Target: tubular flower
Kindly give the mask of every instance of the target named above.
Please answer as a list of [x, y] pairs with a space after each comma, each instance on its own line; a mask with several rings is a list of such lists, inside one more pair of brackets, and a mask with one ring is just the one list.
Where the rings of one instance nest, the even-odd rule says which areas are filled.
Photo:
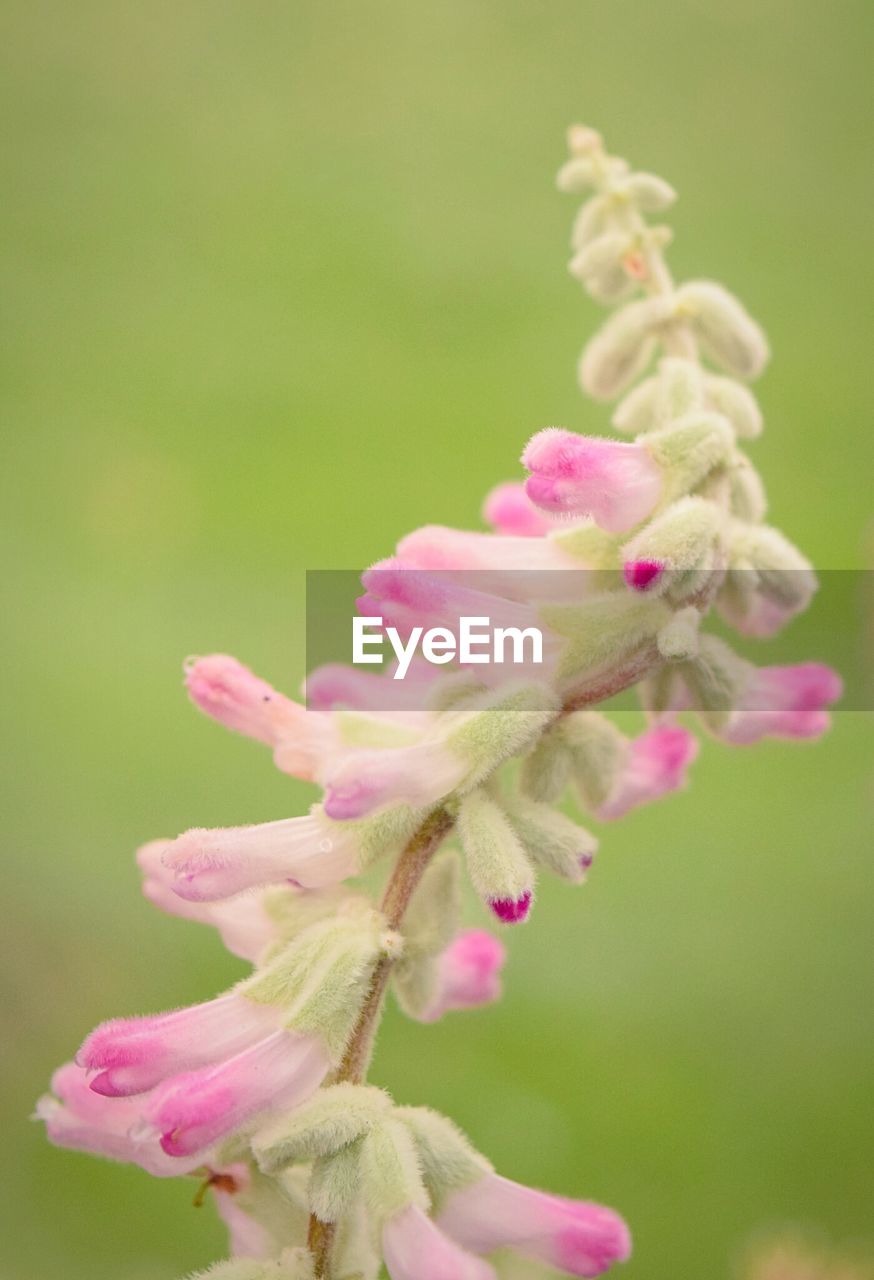
[[179, 897], [198, 902], [229, 898], [248, 889], [269, 883], [290, 882], [306, 888], [320, 888], [347, 878], [357, 870], [358, 847], [354, 833], [332, 822], [316, 809], [310, 815], [251, 826], [212, 830], [194, 829], [169, 842], [162, 856], [163, 865], [173, 873], [173, 889]]
[[652, 513], [662, 494], [663, 478], [659, 468], [643, 445], [583, 437], [558, 428], [547, 428], [533, 437], [523, 453], [522, 462], [531, 474], [526, 484], [526, 492], [531, 501], [546, 511], [557, 515], [590, 516], [605, 530], [616, 533], [630, 530]]
[[499, 1248], [509, 1247], [527, 1256], [546, 1263], [569, 1275], [580, 1277], [598, 1277], [616, 1263], [627, 1260], [632, 1250], [628, 1227], [616, 1213], [599, 1205], [565, 1199], [528, 1188], [489, 1172], [481, 1179], [450, 1196], [438, 1218], [438, 1226], [451, 1238], [475, 1253], [489, 1253]]

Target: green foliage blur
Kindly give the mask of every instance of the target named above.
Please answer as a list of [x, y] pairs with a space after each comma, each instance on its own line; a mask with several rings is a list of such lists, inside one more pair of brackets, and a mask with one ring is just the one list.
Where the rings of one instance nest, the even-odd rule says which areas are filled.
[[[768, 430], [751, 449], [769, 484], [773, 519], [824, 568], [870, 568], [871, 151], [868, 70], [874, 15], [869, 0], [545, 0], [197, 1], [9, 0], [2, 39], [3, 559], [3, 998], [2, 1280], [173, 1280], [225, 1251], [211, 1208], [191, 1208], [195, 1187], [51, 1149], [27, 1116], [52, 1072], [99, 1019], [208, 998], [242, 971], [206, 930], [158, 915], [140, 897], [132, 850], [150, 836], [300, 813], [314, 793], [274, 772], [267, 752], [208, 723], [185, 703], [179, 667], [187, 652], [230, 651], [291, 692], [304, 673], [303, 576], [307, 568], [356, 568], [389, 552], [400, 534], [429, 520], [475, 528], [483, 492], [514, 475], [525, 438], [547, 423], [603, 434], [609, 414], [578, 394], [574, 360], [600, 315], [564, 270], [573, 204], [552, 186], [572, 119], [599, 126], [613, 148], [680, 189], [671, 259], [679, 274], [722, 279], [768, 328], [775, 359], [760, 388]], [[451, 1113], [508, 1176], [620, 1207], [636, 1232], [628, 1280], [719, 1280], [752, 1233], [788, 1222], [814, 1223], [839, 1239], [873, 1233], [871, 719], [846, 711], [819, 747], [704, 748], [690, 791], [604, 830], [601, 860], [584, 892], [544, 883], [531, 924], [513, 934], [504, 1002], [426, 1029], [388, 1012], [373, 1075], [406, 1102], [426, 1102]]]

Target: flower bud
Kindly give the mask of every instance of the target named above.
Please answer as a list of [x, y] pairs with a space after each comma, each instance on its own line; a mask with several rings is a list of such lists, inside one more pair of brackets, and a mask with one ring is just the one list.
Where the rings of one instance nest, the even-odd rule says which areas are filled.
[[591, 159], [583, 155], [575, 155], [562, 166], [557, 175], [556, 182], [559, 191], [568, 194], [575, 194], [583, 192], [595, 185], [596, 179], [595, 165]]
[[502, 923], [517, 923], [527, 918], [532, 902], [535, 878], [533, 868], [513, 827], [503, 809], [481, 788], [469, 793], [462, 802], [458, 813], [458, 829], [471, 881], [478, 894]]
[[605, 232], [609, 228], [611, 203], [609, 197], [598, 194], [583, 204], [574, 221], [571, 237], [571, 248], [577, 253], [593, 240]]
[[705, 351], [714, 361], [736, 377], [752, 379], [761, 373], [769, 357], [769, 350], [766, 338], [760, 327], [748, 314], [737, 299], [720, 285], [707, 281], [694, 281], [680, 287], [675, 295], [678, 313], [688, 318], [697, 337]]
[[636, 283], [628, 274], [624, 266], [624, 260], [632, 245], [632, 240], [626, 232], [615, 231], [604, 234], [591, 241], [574, 256], [569, 265], [569, 272], [581, 282], [595, 300], [604, 303], [615, 303], [627, 297], [636, 289]]
[[763, 423], [761, 411], [754, 395], [746, 386], [730, 378], [711, 375], [706, 378], [706, 391], [708, 402], [713, 409], [726, 417], [739, 437], [749, 439], [756, 438], [761, 434]]
[[582, 388], [596, 399], [609, 400], [620, 394], [631, 381], [647, 367], [655, 348], [655, 335], [660, 327], [671, 318], [674, 300], [663, 297], [652, 297], [628, 304], [614, 314], [588, 344], [582, 355], [579, 372]]
[[623, 547], [625, 580], [634, 591], [669, 595], [673, 601], [685, 603], [708, 587], [716, 567], [717, 550], [725, 518], [716, 505], [701, 498], [686, 497], [677, 501], [649, 523]]
[[509, 811], [511, 822], [528, 856], [546, 870], [574, 884], [583, 882], [593, 861], [598, 845], [597, 838], [550, 805], [517, 797], [513, 799]]
[[753, 524], [757, 524], [763, 520], [767, 510], [767, 498], [762, 480], [752, 463], [742, 454], [736, 453], [730, 466], [729, 504], [732, 515], [741, 521]]
[[670, 184], [658, 176], [648, 173], [631, 173], [623, 183], [623, 194], [633, 201], [642, 212], [649, 213], [659, 212], [671, 206], [677, 198], [677, 194]]

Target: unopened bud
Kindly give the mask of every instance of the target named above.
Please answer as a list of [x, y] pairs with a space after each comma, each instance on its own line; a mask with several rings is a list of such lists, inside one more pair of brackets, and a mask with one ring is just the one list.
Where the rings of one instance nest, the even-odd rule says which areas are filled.
[[769, 357], [769, 350], [766, 338], [760, 327], [749, 315], [737, 299], [720, 285], [707, 281], [695, 281], [681, 286], [676, 295], [677, 313], [688, 318], [698, 339], [709, 356], [729, 372], [744, 379], [753, 379], [761, 373]]

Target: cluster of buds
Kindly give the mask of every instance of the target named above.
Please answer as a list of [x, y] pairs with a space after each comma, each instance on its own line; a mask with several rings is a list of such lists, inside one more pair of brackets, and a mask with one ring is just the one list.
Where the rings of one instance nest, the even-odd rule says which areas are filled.
[[[319, 785], [322, 799], [302, 816], [220, 830], [195, 829], [141, 848], [145, 896], [165, 912], [211, 926], [252, 971], [231, 990], [190, 1009], [105, 1022], [86, 1038], [75, 1060], [60, 1068], [37, 1111], [54, 1143], [139, 1165], [153, 1175], [198, 1175], [229, 1228], [231, 1258], [200, 1275], [221, 1280], [374, 1280], [384, 1263], [392, 1280], [489, 1280], [503, 1273], [505, 1250], [572, 1276], [597, 1276], [630, 1254], [629, 1232], [614, 1211], [519, 1186], [499, 1176], [451, 1122], [427, 1109], [402, 1107], [365, 1081], [376, 1025], [388, 988], [408, 1015], [426, 1023], [498, 998], [505, 947], [496, 935], [461, 922], [462, 879], [466, 874], [494, 924], [511, 926], [528, 919], [541, 871], [579, 886], [593, 865], [597, 837], [559, 807], [570, 790], [590, 822], [609, 822], [682, 786], [699, 747], [682, 715], [729, 743], [818, 736], [841, 689], [835, 673], [817, 664], [755, 669], [700, 625], [712, 608], [744, 634], [767, 636], [808, 604], [816, 585], [811, 567], [781, 534], [764, 524], [764, 487], [739, 445], [761, 431], [761, 414], [744, 381], [759, 374], [768, 356], [763, 333], [729, 293], [709, 281], [674, 285], [662, 255], [670, 234], [643, 219], [674, 201], [668, 184], [608, 155], [595, 131], [574, 127], [558, 187], [588, 195], [574, 226], [571, 271], [597, 300], [621, 305], [585, 350], [579, 369], [584, 389], [598, 399], [621, 398], [612, 423], [633, 440], [592, 439], [552, 427], [534, 436], [522, 455], [529, 479], [500, 485], [487, 497], [483, 514], [493, 533], [426, 527], [403, 538], [394, 556], [365, 572], [359, 610], [378, 613], [407, 637], [478, 615], [545, 635], [543, 660], [502, 681], [461, 660], [435, 670], [415, 661], [400, 684], [349, 666], [322, 667], [308, 676], [305, 703], [286, 697], [230, 656], [189, 660], [185, 684], [195, 705], [218, 722], [269, 747], [280, 771]], [[647, 726], [631, 736], [594, 706], [634, 685]], [[381, 862], [389, 868], [379, 904], [355, 879]]]

